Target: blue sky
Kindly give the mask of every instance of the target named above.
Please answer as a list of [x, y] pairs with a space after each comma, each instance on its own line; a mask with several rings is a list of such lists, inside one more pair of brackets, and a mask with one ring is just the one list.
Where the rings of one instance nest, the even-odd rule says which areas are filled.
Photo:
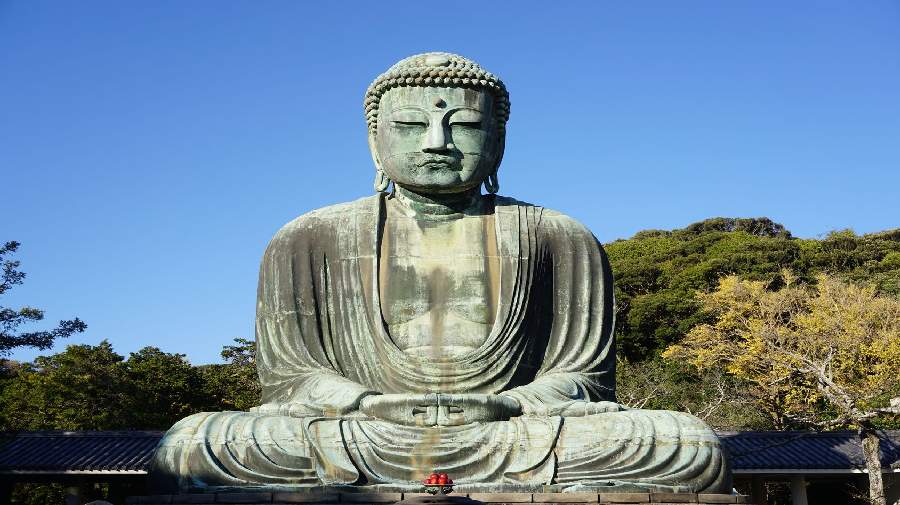
[[[26, 283], [5, 294], [0, 304], [44, 307], [49, 322], [78, 315], [89, 324], [88, 332], [59, 343], [96, 343], [105, 338], [126, 354], [147, 345], [185, 354], [195, 363], [218, 362], [220, 349], [234, 337], [252, 335], [257, 267], [266, 243], [282, 224], [311, 209], [372, 194], [372, 173], [361, 101], [368, 82], [398, 59], [421, 51], [444, 50], [470, 56], [508, 83], [512, 104], [505, 159], [500, 173], [501, 193], [560, 210], [586, 223], [603, 242], [628, 237], [641, 229], [680, 227], [711, 216], [767, 216], [786, 225], [796, 236], [812, 237], [846, 227], [862, 233], [900, 227], [900, 3], [895, 1], [595, 2], [480, 2], [475, 7], [445, 2], [155, 1], [151, 2], [0, 0], [0, 240], [18, 240]], [[38, 352], [24, 349], [11, 357], [31, 360]]]

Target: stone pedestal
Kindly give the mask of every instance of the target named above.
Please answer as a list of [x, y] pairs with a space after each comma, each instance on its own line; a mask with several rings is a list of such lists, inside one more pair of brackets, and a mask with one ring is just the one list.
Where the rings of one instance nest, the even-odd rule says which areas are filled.
[[[322, 505], [343, 504], [366, 505], [393, 505], [399, 502], [429, 496], [423, 493], [359, 492], [305, 492], [253, 491], [249, 492], [216, 492], [172, 495], [152, 495], [130, 497], [125, 503], [129, 505], [169, 505], [223, 503], [252, 505], [273, 504], [291, 504]], [[742, 495], [673, 493], [455, 493], [449, 496], [463, 497], [490, 505], [537, 503], [546, 505], [567, 504], [627, 504], [699, 504], [703, 505], [722, 504], [749, 504], [747, 497]]]

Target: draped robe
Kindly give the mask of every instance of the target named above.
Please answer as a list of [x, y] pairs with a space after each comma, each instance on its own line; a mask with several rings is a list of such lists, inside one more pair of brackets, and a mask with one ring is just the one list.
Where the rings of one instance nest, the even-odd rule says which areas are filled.
[[[564, 490], [592, 486], [683, 491], [730, 491], [728, 464], [714, 434], [698, 419], [677, 412], [628, 410], [615, 404], [614, 308], [612, 274], [604, 252], [593, 235], [580, 223], [560, 213], [503, 197], [492, 197], [500, 267], [499, 303], [491, 334], [479, 348], [455, 357], [434, 357], [406, 354], [393, 342], [382, 319], [378, 281], [379, 244], [385, 217], [383, 194], [311, 212], [292, 221], [278, 232], [263, 255], [258, 290], [257, 321], [257, 364], [263, 391], [263, 404], [250, 412], [201, 413], [184, 419], [171, 428], [157, 448], [150, 476], [159, 488], [250, 485], [413, 485], [432, 470], [447, 471], [461, 486], [496, 485], [519, 489], [558, 483]], [[506, 421], [470, 423], [451, 427], [410, 427], [369, 418], [354, 410], [360, 398], [371, 393], [497, 393], [518, 399], [524, 415]]]

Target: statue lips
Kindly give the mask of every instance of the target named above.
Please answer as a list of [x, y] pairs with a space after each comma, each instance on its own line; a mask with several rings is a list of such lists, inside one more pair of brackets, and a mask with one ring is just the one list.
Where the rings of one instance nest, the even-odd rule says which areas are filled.
[[459, 159], [451, 156], [429, 155], [422, 158], [415, 163], [418, 167], [436, 171], [439, 170], [450, 170], [457, 171], [461, 170], [461, 164]]

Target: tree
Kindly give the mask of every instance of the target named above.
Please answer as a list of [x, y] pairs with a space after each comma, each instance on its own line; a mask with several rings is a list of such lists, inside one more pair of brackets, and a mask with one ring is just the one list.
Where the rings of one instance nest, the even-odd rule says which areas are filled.
[[200, 368], [191, 366], [183, 355], [165, 353], [154, 347], [146, 347], [130, 355], [126, 361], [106, 340], [97, 345], [70, 345], [62, 353], [38, 357], [34, 362], [7, 369], [8, 378], [3, 382], [0, 394], [0, 430], [66, 429], [71, 430], [157, 429], [167, 429], [179, 419], [200, 411], [219, 410], [217, 400], [209, 394]]
[[699, 370], [721, 369], [748, 384], [758, 404], [780, 428], [799, 426], [827, 429], [855, 427], [859, 432], [869, 476], [871, 502], [885, 504], [880, 461], [878, 423], [898, 419], [900, 410], [900, 298], [878, 294], [874, 288], [846, 282], [824, 274], [817, 275], [815, 287], [801, 283], [788, 271], [781, 275], [784, 287], [776, 290], [767, 289], [767, 282], [742, 280], [733, 275], [723, 278], [714, 292], [698, 295], [703, 307], [714, 316], [714, 322], [694, 327], [682, 342], [666, 349], [664, 357], [671, 360], [684, 360]]
[[696, 416], [717, 429], [744, 430], [772, 429], [772, 425], [767, 417], [757, 409], [752, 408], [753, 400], [748, 393], [744, 381], [726, 373], [722, 370], [708, 370], [700, 372], [693, 367], [682, 363], [655, 358], [641, 361], [631, 362], [621, 359], [617, 361], [616, 380], [616, 394], [618, 402], [632, 408], [682, 411]]
[[784, 227], [766, 218], [748, 219], [712, 218], [678, 230], [640, 232], [631, 239], [616, 241], [606, 246], [615, 279], [617, 345], [621, 354], [631, 361], [644, 360], [662, 351], [667, 345], [677, 342], [693, 327], [708, 320], [694, 294], [698, 290], [712, 290], [720, 276], [733, 273], [756, 279], [770, 278], [784, 267], [807, 271], [799, 241], [792, 239]]
[[[77, 318], [70, 320], [61, 320], [57, 328], [47, 331], [36, 331], [17, 334], [17, 330], [20, 325], [27, 322], [41, 321], [44, 317], [43, 310], [26, 306], [17, 310], [0, 306], [0, 357], [7, 356], [12, 349], [23, 346], [36, 347], [43, 350], [51, 347], [56, 339], [65, 338], [75, 333], [83, 332], [86, 328], [86, 324]], [[14, 241], [10, 241], [0, 248], [0, 259], [3, 271], [0, 283], [0, 296], [14, 286], [22, 284], [26, 274], [18, 270], [20, 261], [4, 260], [5, 255], [16, 252], [20, 244]]]
[[696, 325], [710, 322], [709, 316], [694, 296], [694, 292], [714, 290], [721, 276], [734, 274], [750, 280], [775, 282], [770, 288], [780, 287], [780, 270], [791, 269], [804, 282], [814, 282], [817, 273], [830, 273], [843, 279], [874, 284], [879, 293], [900, 295], [900, 229], [858, 236], [849, 230], [834, 232], [820, 240], [793, 238], [785, 227], [767, 218], [712, 218], [671, 231], [657, 230], [641, 231], [628, 240], [618, 240], [606, 245], [615, 280], [617, 345], [621, 356], [634, 363], [656, 356], [669, 345], [678, 342]]
[[125, 364], [127, 381], [123, 386], [128, 392], [129, 410], [129, 428], [140, 429], [167, 429], [180, 419], [197, 412], [207, 410], [213, 410], [213, 399], [205, 392], [204, 381], [201, 371], [188, 362], [185, 355], [166, 353], [155, 347], [147, 346], [130, 355]]
[[245, 411], [260, 404], [261, 390], [256, 365], [256, 351], [255, 342], [241, 338], [234, 338], [235, 345], [225, 346], [221, 353], [222, 358], [226, 360], [226, 364], [208, 365], [202, 367], [207, 394], [215, 401], [217, 406], [214, 410], [232, 410]]
[[[235, 338], [236, 345], [226, 346], [221, 353], [228, 363], [222, 365], [192, 366], [183, 355], [166, 353], [155, 347], [145, 347], [123, 359], [106, 340], [96, 346], [86, 345], [69, 345], [64, 352], [38, 358], [32, 363], [5, 362], [0, 371], [0, 431], [51, 429], [83, 430], [148, 429], [165, 430], [181, 418], [200, 411], [245, 410], [259, 403], [259, 388], [255, 367], [253, 342]], [[64, 488], [55, 484], [19, 484], [14, 493], [15, 502], [33, 504], [60, 502]]]
[[0, 429], [9, 431], [51, 429], [81, 430], [125, 429], [130, 427], [129, 407], [134, 403], [126, 386], [127, 372], [122, 356], [114, 352], [110, 344], [105, 341], [96, 346], [84, 345], [71, 345], [63, 352], [48, 356], [38, 357], [34, 363], [24, 363], [0, 393]]

